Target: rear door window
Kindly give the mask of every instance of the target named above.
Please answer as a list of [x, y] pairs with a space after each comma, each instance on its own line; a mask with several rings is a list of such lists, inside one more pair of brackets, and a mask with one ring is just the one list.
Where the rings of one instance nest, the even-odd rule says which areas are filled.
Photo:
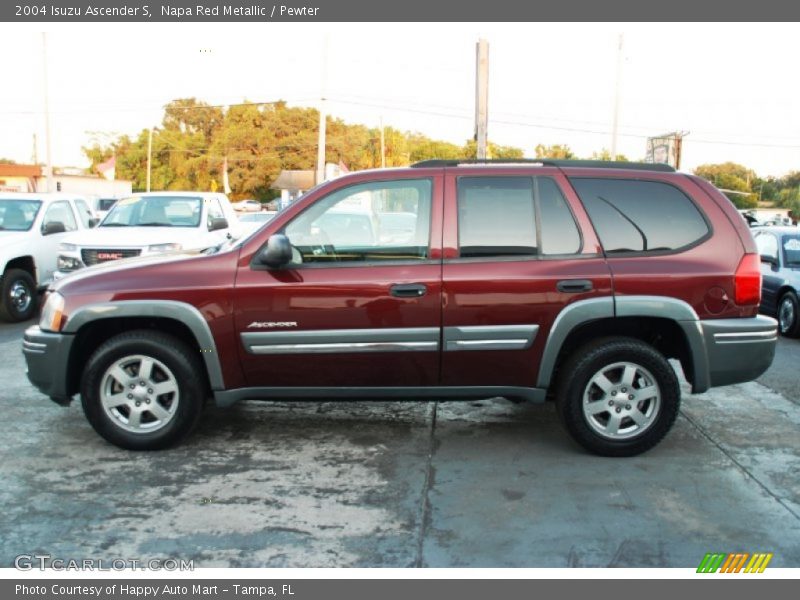
[[525, 177], [504, 176], [500, 177], [462, 177], [458, 179], [458, 217], [460, 258], [573, 254], [580, 251], [581, 241], [579, 231], [564, 196], [555, 181], [549, 177]]
[[606, 253], [611, 254], [635, 253], [680, 250], [701, 241], [710, 233], [709, 227], [702, 214], [689, 197], [676, 187], [664, 182], [598, 178], [569, 178], [584, 205], [594, 225]]

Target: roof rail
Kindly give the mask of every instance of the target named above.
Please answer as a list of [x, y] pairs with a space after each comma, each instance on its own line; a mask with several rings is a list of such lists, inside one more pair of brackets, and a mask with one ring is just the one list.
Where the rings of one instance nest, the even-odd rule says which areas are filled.
[[517, 164], [522, 165], [528, 164], [532, 165], [551, 166], [562, 168], [570, 167], [577, 168], [597, 168], [620, 169], [666, 172], [676, 172], [672, 166], [660, 163], [624, 162], [619, 161], [585, 160], [555, 159], [544, 158], [540, 159], [436, 159], [420, 161], [411, 165], [412, 168], [453, 167], [464, 165], [513, 165]]

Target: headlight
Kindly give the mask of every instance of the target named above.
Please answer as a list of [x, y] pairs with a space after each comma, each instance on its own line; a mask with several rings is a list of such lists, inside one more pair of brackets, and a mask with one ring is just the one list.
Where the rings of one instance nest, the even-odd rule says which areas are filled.
[[182, 249], [182, 245], [177, 243], [169, 243], [165, 244], [150, 245], [147, 249], [149, 253], [163, 253], [167, 252], [178, 251]]
[[40, 328], [44, 331], [58, 332], [61, 328], [63, 318], [64, 298], [59, 292], [50, 292], [43, 307], [39, 324]]
[[73, 271], [81, 268], [84, 266], [81, 261], [76, 258], [60, 255], [59, 255], [57, 259], [57, 269], [60, 271]]
[[64, 252], [73, 252], [77, 251], [77, 245], [68, 243], [60, 243], [58, 247], [58, 250]]

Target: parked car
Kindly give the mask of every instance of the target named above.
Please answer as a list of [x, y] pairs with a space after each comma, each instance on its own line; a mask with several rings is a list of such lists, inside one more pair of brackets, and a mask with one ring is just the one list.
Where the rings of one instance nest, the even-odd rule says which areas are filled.
[[85, 230], [95, 224], [87, 200], [82, 197], [63, 194], [0, 193], [0, 302], [0, 318], [9, 321], [22, 321], [32, 317], [36, 311], [37, 299], [37, 289], [45, 287], [53, 277], [56, 266], [57, 246], [71, 232]]
[[262, 203], [252, 199], [248, 199], [233, 203], [233, 206], [236, 211], [247, 212], [257, 212], [261, 211], [263, 207]]
[[259, 212], [255, 212], [243, 213], [237, 216], [241, 225], [241, 230], [242, 236], [249, 235], [260, 228], [266, 223], [270, 221], [277, 213], [274, 211], [263, 211]]
[[785, 227], [774, 226], [766, 228], [759, 228], [754, 230], [755, 241], [760, 255], [762, 279], [762, 295], [760, 312], [777, 317], [780, 334], [789, 337], [800, 337], [800, 303], [797, 299], [800, 295], [800, 230], [796, 227]]
[[[23, 345], [31, 383], [61, 405], [78, 393], [89, 422], [107, 441], [131, 449], [160, 449], [178, 441], [195, 426], [208, 396], [223, 407], [244, 399], [326, 398], [467, 399], [498, 396], [536, 402], [553, 401], [568, 432], [586, 449], [602, 455], [630, 456], [652, 448], [669, 432], [678, 413], [682, 392], [669, 358], [679, 361], [693, 392], [755, 379], [771, 365], [777, 340], [777, 321], [758, 314], [761, 286], [760, 263], [752, 233], [729, 200], [706, 181], [663, 165], [538, 159], [529, 163], [426, 161], [409, 168], [353, 173], [323, 184], [297, 200], [250, 237], [213, 248], [201, 255], [175, 254], [91, 268], [52, 284], [38, 325], [27, 329]], [[374, 226], [380, 214], [395, 211], [416, 214], [413, 231], [403, 241], [382, 242]], [[372, 218], [354, 218], [355, 206]]]
[[101, 220], [105, 217], [118, 200], [118, 198], [99, 197], [95, 199], [94, 206], [94, 210], [97, 217]]
[[118, 201], [99, 225], [93, 230], [80, 232], [63, 238], [58, 250], [58, 269], [54, 278], [59, 279], [79, 269], [105, 262], [125, 258], [185, 250], [199, 250], [221, 243], [229, 235], [236, 236], [240, 235], [238, 220], [226, 196], [218, 193], [188, 192], [151, 192], [138, 194]]

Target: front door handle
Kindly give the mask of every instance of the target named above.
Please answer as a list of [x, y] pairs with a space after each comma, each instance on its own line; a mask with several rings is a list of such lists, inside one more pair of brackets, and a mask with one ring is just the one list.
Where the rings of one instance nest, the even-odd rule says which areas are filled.
[[557, 286], [556, 285], [558, 291], [564, 293], [575, 293], [591, 291], [593, 289], [593, 285], [590, 280], [574, 279], [570, 279], [568, 280], [564, 280], [558, 281]]
[[404, 298], [412, 298], [424, 296], [428, 288], [423, 284], [414, 283], [412, 284], [396, 284], [391, 286], [390, 291], [392, 296]]

